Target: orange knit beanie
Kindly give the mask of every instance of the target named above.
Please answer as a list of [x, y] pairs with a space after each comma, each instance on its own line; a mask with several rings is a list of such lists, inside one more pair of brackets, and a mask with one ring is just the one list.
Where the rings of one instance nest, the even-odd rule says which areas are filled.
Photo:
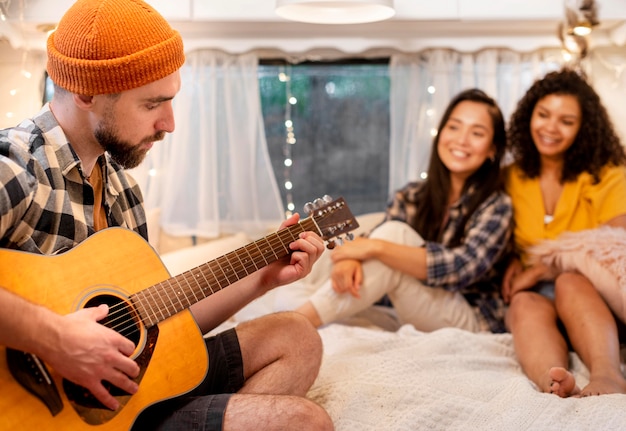
[[47, 48], [48, 56], [47, 71], [53, 81], [61, 87], [73, 93], [87, 95], [108, 94], [117, 93], [139, 87], [163, 78], [178, 70], [183, 64], [185, 59], [182, 38], [155, 9], [142, 0], [78, 0], [64, 15], [55, 31], [48, 37]]

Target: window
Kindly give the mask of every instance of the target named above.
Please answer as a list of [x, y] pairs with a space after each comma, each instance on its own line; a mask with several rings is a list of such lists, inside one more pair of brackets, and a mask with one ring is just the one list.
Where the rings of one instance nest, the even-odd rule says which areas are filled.
[[259, 67], [259, 83], [267, 143], [277, 181], [287, 210], [301, 213], [305, 203], [326, 194], [334, 198], [344, 196], [354, 214], [383, 210], [388, 197], [389, 157], [389, 104], [390, 84], [387, 60], [364, 60], [359, 62], [305, 63], [294, 65], [264, 62]]

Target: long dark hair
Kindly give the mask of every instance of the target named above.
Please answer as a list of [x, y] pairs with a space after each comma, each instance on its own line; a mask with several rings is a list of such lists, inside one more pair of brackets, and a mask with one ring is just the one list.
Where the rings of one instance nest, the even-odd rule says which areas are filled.
[[440, 242], [443, 231], [442, 223], [448, 210], [448, 200], [451, 187], [450, 172], [439, 157], [438, 146], [440, 133], [448, 121], [452, 112], [459, 103], [466, 101], [476, 102], [485, 105], [492, 120], [495, 155], [493, 159], [486, 159], [482, 166], [467, 179], [462, 190], [462, 195], [471, 188], [475, 188], [475, 192], [471, 194], [467, 206], [467, 210], [451, 241], [452, 246], [459, 245], [463, 239], [466, 223], [480, 204], [495, 191], [502, 189], [502, 181], [500, 171], [501, 160], [504, 154], [506, 146], [505, 123], [500, 109], [496, 102], [484, 92], [478, 89], [468, 89], [458, 94], [452, 99], [439, 123], [437, 136], [433, 140], [427, 178], [416, 203], [415, 229], [425, 240]]
[[607, 112], [595, 90], [575, 71], [568, 69], [548, 73], [544, 78], [536, 81], [518, 103], [517, 107], [511, 118], [508, 131], [508, 144], [514, 160], [527, 177], [534, 178], [539, 176], [541, 167], [540, 156], [531, 136], [530, 125], [532, 114], [538, 101], [551, 94], [574, 96], [579, 103], [581, 111], [581, 125], [574, 142], [565, 153], [561, 182], [574, 181], [582, 173], [586, 171], [598, 182], [601, 169], [606, 165], [611, 164], [618, 166], [626, 163], [626, 154]]

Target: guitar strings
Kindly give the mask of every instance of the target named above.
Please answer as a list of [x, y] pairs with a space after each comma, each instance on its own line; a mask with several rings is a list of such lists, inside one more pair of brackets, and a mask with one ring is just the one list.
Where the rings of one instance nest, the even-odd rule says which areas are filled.
[[[298, 236], [292, 233], [299, 228], [298, 234], [307, 230], [301, 225], [311, 219], [305, 219], [300, 223], [281, 230], [249, 244], [225, 255], [131, 295], [128, 302], [120, 298], [121, 302], [109, 306], [106, 326], [129, 338], [139, 331], [138, 321], [149, 327], [180, 311], [239, 280], [274, 261], [279, 259], [289, 254], [288, 244], [296, 240]], [[244, 263], [249, 261], [244, 257], [243, 262], [239, 255], [242, 251], [246, 252], [254, 266], [250, 272]], [[280, 256], [276, 254], [275, 247], [281, 247], [285, 253]], [[264, 252], [260, 246], [264, 241], [270, 247]], [[174, 288], [178, 292], [173, 299], [169, 293]], [[220, 260], [226, 262], [230, 268], [225, 270], [224, 264], [220, 265]], [[142, 317], [142, 311], [137, 309], [138, 305], [142, 307], [144, 312], [147, 316]], [[219, 268], [217, 276], [211, 265]], [[174, 312], [170, 312], [168, 301]], [[220, 287], [211, 287], [213, 283]], [[151, 315], [153, 319], [146, 321]], [[284, 237], [287, 233], [291, 237]], [[204, 290], [211, 290], [208, 294]], [[201, 288], [204, 282], [205, 289]], [[235, 281], [230, 281], [234, 277]]]

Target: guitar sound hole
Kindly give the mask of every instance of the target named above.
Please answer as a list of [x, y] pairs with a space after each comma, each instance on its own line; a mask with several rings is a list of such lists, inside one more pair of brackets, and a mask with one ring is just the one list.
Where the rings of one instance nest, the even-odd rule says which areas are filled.
[[141, 332], [138, 322], [138, 317], [131, 305], [123, 299], [112, 295], [100, 295], [91, 299], [86, 303], [86, 307], [95, 307], [102, 304], [108, 305], [109, 309], [109, 313], [100, 323], [114, 330], [129, 339], [137, 346], [140, 340]]
[[[143, 347], [138, 351], [138, 355], [134, 358], [140, 368], [139, 376], [134, 379], [139, 385], [145, 373], [155, 348], [159, 331], [156, 325], [147, 329], [145, 339], [141, 340], [142, 335], [139, 316], [135, 310], [129, 302], [118, 296], [108, 294], [104, 294], [90, 299], [84, 307], [93, 307], [103, 304], [109, 305], [109, 313], [100, 323], [118, 332], [133, 342], [136, 346], [141, 343]], [[63, 389], [72, 406], [85, 422], [92, 425], [99, 425], [112, 419], [121, 409], [111, 411], [103, 405], [86, 389], [63, 378]], [[103, 384], [112, 395], [117, 399], [121, 406], [125, 406], [132, 396], [103, 379]]]

